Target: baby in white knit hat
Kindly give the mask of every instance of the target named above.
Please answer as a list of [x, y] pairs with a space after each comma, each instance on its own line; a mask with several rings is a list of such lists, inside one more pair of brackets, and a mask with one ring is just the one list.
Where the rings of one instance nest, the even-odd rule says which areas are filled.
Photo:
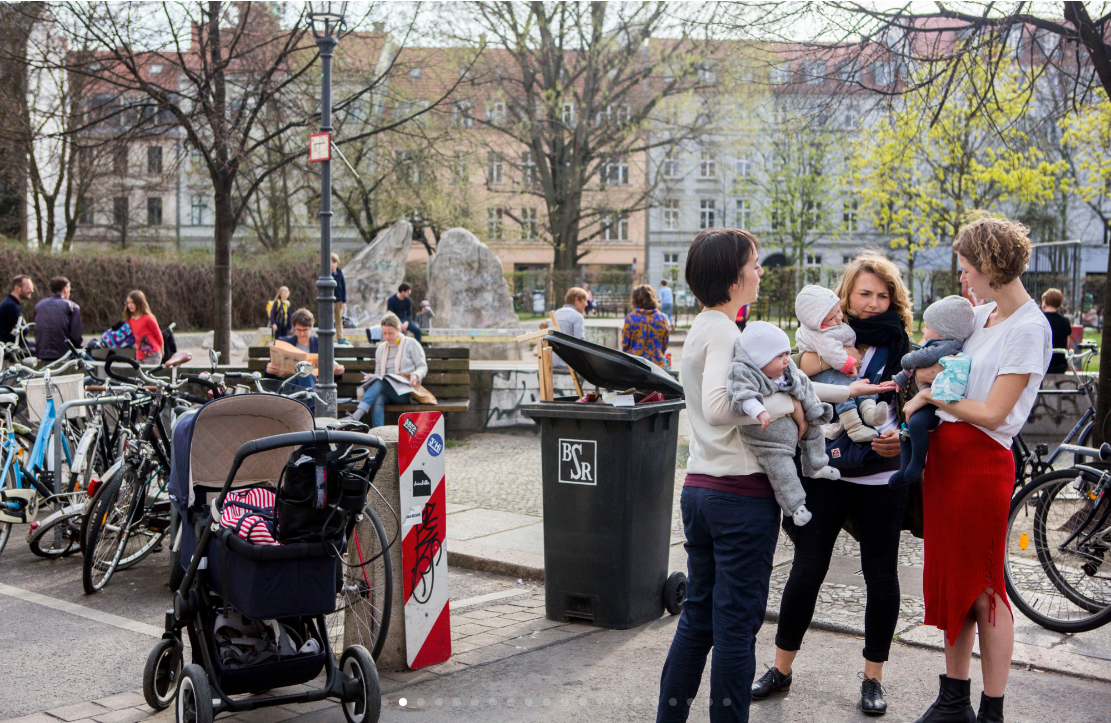
[[[830, 466], [820, 425], [832, 420], [833, 408], [818, 399], [807, 376], [799, 371], [789, 357], [790, 345], [786, 332], [771, 324], [757, 320], [748, 324], [735, 345], [734, 356], [726, 382], [726, 389], [735, 412], [758, 420], [760, 425], [741, 425], [737, 428], [766, 473], [780, 508], [799, 526], [804, 525], [812, 518], [805, 506], [805, 493], [794, 463], [796, 448], [801, 449], [802, 474], [812, 478], [839, 479], [840, 471]], [[781, 391], [788, 393], [794, 401], [795, 410], [791, 415], [772, 420], [763, 403], [765, 397]]]
[[[796, 296], [795, 309], [800, 326], [796, 333], [795, 341], [799, 353], [815, 352], [829, 368], [811, 377], [814, 382], [847, 385], [859, 375], [861, 357], [855, 347], [857, 334], [844, 320], [839, 297], [832, 290], [816, 285], [807, 285]], [[866, 444], [879, 435], [873, 427], [881, 425], [888, 419], [888, 404], [866, 396], [835, 405], [835, 413], [852, 441]]]

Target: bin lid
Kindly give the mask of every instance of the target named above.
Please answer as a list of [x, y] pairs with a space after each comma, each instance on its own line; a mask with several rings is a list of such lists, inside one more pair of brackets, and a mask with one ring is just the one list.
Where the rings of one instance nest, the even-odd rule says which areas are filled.
[[683, 386], [657, 365], [641, 358], [553, 330], [545, 337], [554, 350], [572, 369], [589, 382], [599, 387], [612, 390], [635, 388], [642, 391], [658, 391], [662, 393], [683, 396]]

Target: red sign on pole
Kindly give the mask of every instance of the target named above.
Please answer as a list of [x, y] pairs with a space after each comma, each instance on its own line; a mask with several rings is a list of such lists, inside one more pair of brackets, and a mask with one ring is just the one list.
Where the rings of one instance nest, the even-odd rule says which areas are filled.
[[331, 159], [331, 144], [329, 131], [312, 135], [310, 137], [310, 162], [314, 162], [327, 161]]

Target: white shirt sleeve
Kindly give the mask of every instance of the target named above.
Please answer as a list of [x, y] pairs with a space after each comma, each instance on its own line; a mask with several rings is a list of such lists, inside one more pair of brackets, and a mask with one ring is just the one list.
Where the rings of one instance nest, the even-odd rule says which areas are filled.
[[763, 404], [757, 398], [749, 398], [742, 401], [741, 406], [743, 413], [755, 420], [760, 414], [765, 412], [766, 410]]
[[1022, 324], [1011, 330], [1000, 352], [998, 374], [1032, 374], [1043, 375], [1050, 360], [1046, 353], [1045, 330], [1040, 324]]

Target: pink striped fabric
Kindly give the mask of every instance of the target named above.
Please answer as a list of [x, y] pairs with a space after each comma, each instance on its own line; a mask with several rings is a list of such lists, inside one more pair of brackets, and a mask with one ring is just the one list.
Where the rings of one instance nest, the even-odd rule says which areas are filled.
[[[235, 529], [237, 535], [257, 545], [276, 545], [280, 544], [275, 538], [270, 526], [274, 518], [275, 496], [273, 491], [263, 488], [252, 488], [247, 490], [231, 492], [226, 497], [221, 517], [221, 526]], [[252, 510], [241, 505], [265, 510], [272, 519], [269, 520]]]

